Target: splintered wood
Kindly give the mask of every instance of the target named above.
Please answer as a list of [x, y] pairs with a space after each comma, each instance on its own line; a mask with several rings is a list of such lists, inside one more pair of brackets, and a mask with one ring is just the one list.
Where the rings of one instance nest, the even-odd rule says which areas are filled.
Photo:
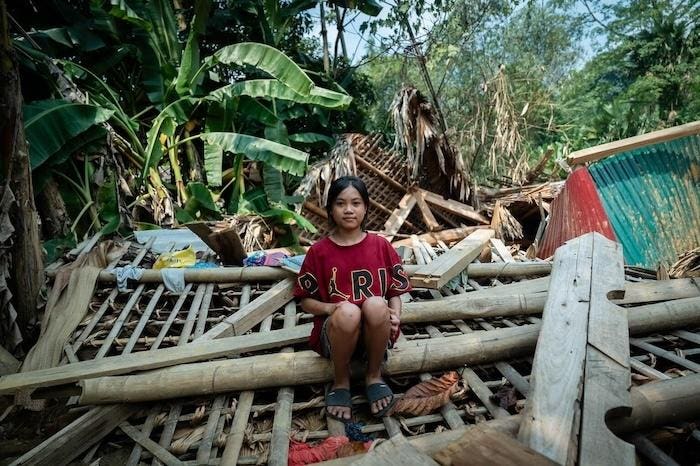
[[438, 289], [443, 287], [448, 282], [463, 271], [480, 253], [489, 240], [494, 234], [493, 230], [484, 229], [475, 231], [454, 246], [447, 252], [428, 264], [416, 270], [410, 280], [413, 287]]
[[555, 253], [549, 292], [543, 315], [542, 328], [534, 358], [530, 392], [518, 438], [532, 449], [560, 464], [601, 464], [615, 458], [614, 464], [634, 464], [633, 448], [613, 435], [606, 427], [605, 416], [612, 409], [630, 409], [629, 390], [630, 384], [629, 349], [626, 311], [607, 301], [608, 294], [624, 289], [623, 259], [619, 245], [596, 233], [591, 233], [568, 242]]

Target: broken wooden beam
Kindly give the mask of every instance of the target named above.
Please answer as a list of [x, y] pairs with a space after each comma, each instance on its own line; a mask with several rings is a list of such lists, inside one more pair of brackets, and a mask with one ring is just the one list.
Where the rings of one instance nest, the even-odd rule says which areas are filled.
[[[428, 243], [434, 246], [440, 241], [448, 243], [461, 240], [474, 231], [481, 229], [488, 229], [489, 225], [481, 225], [477, 226], [461, 227], [418, 235], [419, 239]], [[392, 242], [392, 244], [395, 248], [402, 246], [411, 246], [411, 238], [406, 238]]]
[[472, 221], [483, 224], [490, 224], [490, 220], [477, 212], [470, 206], [451, 199], [445, 199], [441, 196], [426, 190], [419, 189], [420, 192], [424, 194], [426, 202], [445, 210], [453, 214]]
[[407, 193], [400, 201], [398, 205], [384, 225], [382, 233], [388, 241], [392, 240], [394, 235], [398, 232], [408, 217], [413, 208], [416, 204], [416, 199], [411, 193]]
[[493, 236], [495, 231], [488, 229], [483, 230], [478, 230], [472, 233], [436, 259], [414, 271], [410, 279], [411, 285], [417, 288], [429, 288], [438, 289], [443, 287], [453, 278], [461, 273], [474, 259], [478, 257], [484, 247]]
[[652, 132], [584, 149], [571, 153], [567, 159], [568, 166], [573, 166], [599, 160], [613, 154], [645, 146], [675, 139], [700, 133], [700, 121], [690, 123]]
[[[326, 382], [332, 380], [331, 362], [311, 351], [302, 351], [294, 353], [262, 355], [238, 359], [181, 365], [130, 376], [104, 377], [80, 381], [82, 392], [81, 403], [88, 404], [142, 401], [211, 393]], [[386, 370], [389, 375], [424, 372], [459, 367], [465, 364], [482, 364], [531, 353], [535, 346], [540, 325], [535, 324], [444, 338], [402, 343], [388, 360]], [[700, 324], [700, 298], [689, 298], [670, 302], [641, 306], [629, 314], [630, 333], [640, 332], [647, 333]]]
[[599, 464], [600, 458], [613, 458], [622, 465], [634, 464], [633, 448], [610, 433], [605, 424], [605, 414], [612, 409], [629, 409], [629, 395], [630, 377], [627, 320], [625, 310], [610, 303], [607, 299], [609, 293], [621, 292], [625, 285], [622, 253], [619, 245], [596, 233], [590, 233], [567, 242], [556, 251], [550, 282], [550, 289], [543, 314], [541, 331], [538, 339], [530, 382], [531, 386], [518, 436], [519, 440], [529, 447], [559, 464]]

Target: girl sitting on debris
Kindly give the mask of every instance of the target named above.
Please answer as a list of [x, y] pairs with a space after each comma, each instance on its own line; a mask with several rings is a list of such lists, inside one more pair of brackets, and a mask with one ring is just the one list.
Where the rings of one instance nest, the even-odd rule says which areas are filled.
[[314, 325], [309, 342], [312, 349], [334, 362], [334, 381], [326, 396], [326, 406], [329, 416], [345, 422], [351, 420], [352, 408], [350, 385], [350, 362], [353, 355], [366, 358], [367, 366], [365, 377], [366, 392], [372, 414], [378, 417], [384, 416], [394, 404], [394, 393], [382, 379], [381, 366], [387, 355], [387, 348], [392, 347], [399, 335], [401, 304], [400, 295], [410, 290], [409, 280], [402, 267], [400, 258], [389, 242], [381, 237], [364, 231], [369, 201], [367, 188], [361, 179], [353, 176], [345, 176], [334, 181], [329, 188], [326, 209], [332, 232], [329, 236], [317, 242], [309, 249], [299, 274], [294, 293], [304, 311], [314, 315]]

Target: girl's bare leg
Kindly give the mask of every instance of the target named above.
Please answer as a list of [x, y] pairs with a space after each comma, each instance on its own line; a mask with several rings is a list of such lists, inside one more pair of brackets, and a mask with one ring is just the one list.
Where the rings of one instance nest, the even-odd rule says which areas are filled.
[[[327, 330], [331, 348], [331, 359], [333, 363], [335, 380], [332, 388], [350, 388], [350, 362], [359, 338], [362, 314], [359, 307], [350, 303], [341, 303], [329, 318]], [[330, 414], [346, 419], [351, 419], [351, 408], [339, 406], [330, 406], [326, 408]]]
[[[363, 302], [361, 309], [364, 334], [364, 341], [368, 359], [368, 366], [366, 376], [366, 385], [383, 382], [381, 374], [381, 367], [390, 337], [391, 326], [390, 323], [390, 310], [383, 298], [379, 297], [372, 297]], [[372, 413], [377, 413], [387, 406], [391, 400], [390, 396], [374, 402], [370, 408]]]

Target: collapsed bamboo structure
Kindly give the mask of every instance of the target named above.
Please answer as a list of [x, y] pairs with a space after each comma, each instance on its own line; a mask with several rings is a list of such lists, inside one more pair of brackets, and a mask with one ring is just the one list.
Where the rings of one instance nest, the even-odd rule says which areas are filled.
[[[312, 318], [289, 304], [288, 272], [261, 266], [258, 271], [232, 268], [202, 269], [210, 275], [187, 275], [185, 291], [178, 293], [167, 290], [159, 274], [147, 270], [141, 280], [131, 281], [126, 292], [116, 290], [110, 268], [100, 273], [88, 314], [65, 346], [62, 364], [39, 371], [23, 372], [0, 378], [0, 393], [13, 394], [35, 390], [34, 396], [88, 404], [88, 412], [21, 458], [15, 464], [66, 464], [79, 456], [88, 461], [118, 447], [131, 449], [127, 465], [153, 461], [169, 464], [280, 464], [291, 446], [284, 439], [313, 442], [345, 433], [323, 415], [323, 384], [333, 376], [329, 362], [304, 349]], [[520, 412], [532, 396], [533, 355], [551, 294], [552, 262], [515, 262], [497, 241], [482, 245], [500, 262], [463, 264], [466, 272], [452, 275], [449, 286], [417, 288], [404, 305], [402, 327], [404, 334], [389, 358], [386, 374], [397, 393], [444, 370], [457, 370], [470, 387], [467, 397], [454, 400], [438, 412], [422, 415], [391, 416], [380, 423], [365, 417], [366, 400], [359, 396], [353, 400], [363, 435], [397, 438], [401, 432], [419, 452], [432, 456], [458, 441], [474, 426], [504, 426], [512, 441], [522, 422]], [[694, 279], [638, 280], [629, 274], [622, 295], [611, 301], [626, 308], [629, 316], [629, 364], [633, 382], [648, 382], [631, 390], [633, 415], [614, 429], [638, 433], [660, 423], [697, 419], [697, 369], [688, 357], [699, 352], [700, 288]], [[449, 274], [473, 252], [435, 246], [434, 250], [422, 243], [404, 245], [403, 256], [414, 263], [406, 267], [410, 275], [438, 269], [425, 267], [438, 256], [452, 255], [440, 261], [442, 270]], [[149, 264], [153, 256], [132, 245], [120, 263]], [[672, 381], [677, 390], [671, 394], [663, 388]], [[506, 391], [512, 399], [501, 407], [501, 401]], [[78, 381], [83, 393], [70, 387]], [[170, 399], [161, 406], [155, 399]], [[294, 352], [278, 352], [288, 346]]]

